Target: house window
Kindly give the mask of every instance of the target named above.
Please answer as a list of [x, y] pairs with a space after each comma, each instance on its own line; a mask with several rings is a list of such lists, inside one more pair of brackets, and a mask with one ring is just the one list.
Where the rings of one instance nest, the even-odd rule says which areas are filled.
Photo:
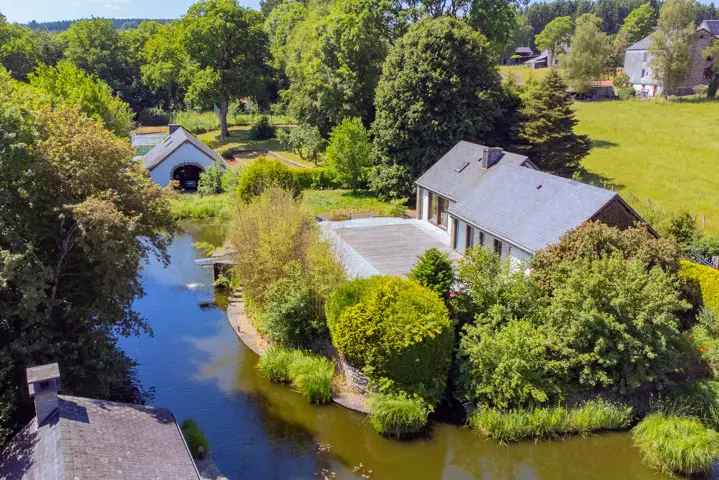
[[479, 233], [479, 244], [482, 246], [486, 245], [485, 244], [485, 238], [484, 233], [485, 232], [481, 231]]
[[644, 78], [645, 76], [645, 69], [642, 69], [641, 72], [641, 78]]
[[455, 251], [457, 249], [458, 239], [459, 226], [459, 222], [455, 219], [454, 218], [452, 233], [451, 237], [452, 243], [452, 247]]
[[496, 239], [494, 239], [494, 251], [497, 255], [501, 257], [502, 251], [502, 243], [500, 240]]
[[438, 195], [432, 195], [431, 199], [430, 218], [430, 222], [446, 230], [448, 226], [448, 214], [449, 200]]
[[472, 228], [469, 224], [466, 227], [466, 240], [465, 249], [469, 249], [473, 247], [473, 233], [474, 233]]

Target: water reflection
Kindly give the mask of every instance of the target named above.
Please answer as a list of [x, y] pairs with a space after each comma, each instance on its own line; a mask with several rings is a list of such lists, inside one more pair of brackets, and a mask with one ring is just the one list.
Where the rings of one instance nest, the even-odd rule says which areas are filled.
[[[136, 303], [136, 309], [146, 317], [156, 335], [124, 340], [123, 348], [141, 363], [138, 372], [145, 387], [155, 387], [155, 404], [173, 409], [179, 421], [193, 417], [207, 434], [214, 459], [222, 471], [232, 479], [297, 479], [320, 478], [357, 479], [371, 472], [374, 479], [440, 479], [453, 480], [476, 479], [498, 480], [611, 479], [626, 478], [648, 480], [664, 478], [643, 467], [626, 434], [614, 434], [557, 442], [527, 443], [504, 448], [480, 438], [465, 428], [441, 424], [434, 424], [430, 437], [409, 442], [396, 442], [380, 437], [372, 431], [365, 417], [336, 406], [312, 407], [289, 388], [264, 381], [256, 372], [257, 357], [238, 341], [228, 324], [223, 309], [199, 307], [212, 296], [210, 273], [194, 265], [193, 235], [179, 235], [170, 248], [171, 262], [167, 268], [151, 259], [141, 275], [147, 296]], [[194, 240], [209, 241], [217, 232], [194, 230]]]

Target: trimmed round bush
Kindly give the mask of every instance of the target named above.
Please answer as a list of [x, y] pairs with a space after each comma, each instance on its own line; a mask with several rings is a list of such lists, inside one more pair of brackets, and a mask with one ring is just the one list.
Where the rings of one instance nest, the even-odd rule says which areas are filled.
[[392, 391], [396, 389], [421, 396], [432, 406], [438, 402], [445, 390], [453, 345], [453, 331], [446, 306], [433, 291], [413, 281], [395, 277], [378, 276], [367, 279], [352, 281], [338, 288], [330, 298], [326, 307], [327, 321], [334, 346], [351, 365], [363, 370], [379, 389]]
[[700, 286], [702, 300], [704, 307], [710, 309], [717, 314], [719, 314], [719, 271], [708, 266], [685, 260], [680, 261], [680, 275], [683, 279], [696, 282]]
[[687, 475], [705, 474], [711, 471], [712, 465], [719, 456], [719, 433], [706, 427], [697, 419], [672, 416], [657, 413], [648, 416], [634, 428], [632, 434], [634, 443], [640, 450], [645, 461], [652, 466], [663, 471]]
[[412, 398], [403, 393], [393, 395], [377, 395], [370, 398], [370, 412], [369, 419], [372, 426], [377, 432], [383, 435], [396, 438], [403, 438], [414, 435], [422, 431], [426, 426], [430, 408], [419, 398]]
[[181, 425], [181, 430], [192, 455], [195, 460], [200, 460], [206, 458], [209, 450], [208, 440], [195, 421], [191, 419], [186, 419]]
[[447, 254], [436, 248], [430, 248], [420, 257], [408, 276], [412, 279], [436, 292], [441, 298], [446, 299], [454, 283], [454, 271], [452, 263]]
[[237, 194], [242, 200], [247, 202], [271, 188], [280, 188], [289, 192], [296, 198], [300, 193], [300, 188], [292, 173], [288, 167], [281, 162], [261, 157], [256, 160], [242, 170], [237, 181]]

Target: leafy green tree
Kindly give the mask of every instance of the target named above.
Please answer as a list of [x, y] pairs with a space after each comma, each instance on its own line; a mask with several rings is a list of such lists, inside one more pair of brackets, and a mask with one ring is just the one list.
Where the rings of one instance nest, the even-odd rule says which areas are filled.
[[500, 0], [472, 0], [467, 18], [468, 22], [482, 33], [486, 37], [497, 53], [502, 52], [505, 46], [509, 43], [518, 24], [518, 10], [514, 1]]
[[695, 29], [694, 22], [696, 11], [696, 3], [692, 0], [668, 0], [661, 6], [657, 30], [652, 35], [650, 49], [651, 57], [650, 61], [654, 76], [662, 86], [662, 94], [666, 96], [676, 93], [684, 81], [690, 65], [690, 45]]
[[0, 179], [0, 280], [0, 309], [3, 313], [0, 325], [0, 402], [10, 405], [9, 409], [0, 407], [0, 415], [11, 413], [2, 427], [15, 428], [32, 417], [32, 408], [24, 384], [24, 368], [62, 358], [64, 392], [72, 394], [125, 401], [138, 400], [139, 392], [131, 381], [133, 363], [116, 346], [117, 336], [130, 334], [144, 328], [144, 322], [132, 309], [132, 302], [142, 294], [138, 272], [143, 256], [154, 253], [164, 258], [167, 242], [164, 232], [172, 232], [173, 228], [168, 206], [160, 190], [133, 159], [133, 152], [126, 140], [117, 138], [98, 122], [85, 116], [75, 107], [59, 104], [55, 110], [38, 101], [33, 92], [14, 83], [4, 71], [0, 71], [0, 132], [0, 167], [5, 173]]
[[336, 127], [332, 131], [326, 153], [327, 160], [329, 164], [337, 174], [337, 179], [342, 183], [344, 187], [356, 190], [363, 188], [366, 184], [366, 170], [372, 164], [373, 156], [372, 145], [367, 131], [360, 118], [346, 118]]
[[504, 103], [504, 96], [494, 62], [494, 56], [485, 37], [460, 20], [444, 17], [419, 21], [393, 46], [385, 62], [375, 98], [376, 119], [371, 129], [377, 150], [383, 162], [401, 164], [416, 178], [460, 140], [480, 141], [491, 144], [496, 143], [500, 132], [495, 128], [499, 118], [507, 113]]
[[333, 127], [347, 117], [360, 117], [367, 126], [374, 119], [373, 98], [387, 49], [388, 43], [385, 21], [386, 0], [336, 0], [326, 5], [319, 3], [313, 5], [303, 21], [294, 28], [286, 48], [285, 71], [290, 86], [280, 94], [287, 104], [290, 113], [304, 123], [317, 127], [323, 136], [327, 136]]
[[15, 78], [25, 80], [30, 72], [43, 60], [40, 41], [39, 37], [32, 32], [29, 28], [22, 26], [8, 23], [3, 15], [0, 13], [0, 64], [4, 66]]
[[322, 137], [318, 128], [310, 125], [302, 124], [292, 128], [288, 131], [280, 130], [278, 134], [280, 141], [304, 160], [311, 160], [317, 165], [320, 155], [325, 145], [325, 141]]
[[291, 35], [294, 29], [305, 17], [307, 10], [303, 2], [291, 0], [285, 1], [274, 7], [267, 17], [264, 23], [264, 28], [268, 37], [272, 66], [277, 70], [284, 71], [287, 61], [287, 46]]
[[533, 162], [542, 169], [561, 175], [569, 176], [580, 168], [580, 160], [590, 151], [591, 143], [587, 136], [575, 134], [574, 129], [577, 123], [572, 106], [572, 100], [567, 91], [567, 87], [557, 71], [553, 70], [538, 84], [530, 86], [524, 97], [524, 104], [522, 109], [523, 123], [521, 124], [519, 136], [524, 150]]
[[705, 50], [703, 54], [705, 58], [710, 58], [713, 62], [711, 68], [711, 77], [709, 83], [707, 94], [707, 98], [715, 98], [717, 90], [719, 89], [719, 40], [714, 40]]
[[656, 26], [656, 12], [650, 3], [645, 3], [631, 11], [624, 21], [614, 40], [614, 47], [618, 60], [623, 60], [624, 53], [626, 48], [649, 35], [653, 32]]
[[535, 37], [535, 45], [541, 50], [547, 50], [551, 53], [551, 57], [554, 59], [561, 53], [563, 53], [570, 42], [574, 29], [574, 25], [571, 17], [567, 16], [562, 16], [555, 18], [545, 26], [543, 30]]
[[561, 57], [561, 67], [570, 86], [575, 92], [586, 93], [591, 89], [592, 81], [600, 79], [607, 70], [608, 62], [611, 52], [611, 43], [608, 35], [601, 31], [601, 19], [594, 14], [585, 14], [577, 18], [575, 31], [571, 40], [571, 51]]
[[114, 95], [110, 87], [100, 79], [87, 73], [65, 59], [55, 66], [41, 66], [29, 75], [30, 85], [46, 96], [53, 105], [67, 104], [75, 106], [88, 116], [102, 122], [110, 130], [119, 136], [127, 137], [132, 127], [132, 113], [126, 103]]
[[182, 106], [185, 93], [185, 86], [191, 82], [188, 78], [191, 74], [190, 62], [187, 53], [178, 39], [181, 33], [181, 23], [170, 23], [159, 27], [145, 42], [143, 46], [141, 68], [141, 78], [144, 84], [156, 92], [161, 92], [165, 105], [168, 109], [175, 110]]
[[409, 274], [409, 278], [432, 290], [442, 298], [446, 300], [451, 289], [455, 281], [454, 274], [454, 268], [447, 254], [435, 248], [430, 248], [420, 257]]
[[397, 164], [388, 164], [382, 163], [369, 168], [367, 176], [369, 190], [379, 198], [386, 201], [403, 201], [410, 197], [414, 189], [414, 184], [415, 178], [406, 166]]
[[181, 21], [180, 41], [193, 68], [192, 74], [185, 77], [188, 81], [186, 99], [193, 105], [204, 108], [216, 107], [220, 126], [220, 140], [224, 142], [229, 134], [227, 116], [230, 102], [246, 96], [252, 96], [259, 92], [267, 77], [267, 39], [262, 27], [263, 19], [259, 12], [239, 6], [235, 0], [202, 0], [192, 5]]
[[571, 382], [586, 390], [609, 389], [620, 394], [630, 394], [644, 384], [666, 382], [669, 375], [680, 370], [685, 363], [679, 348], [680, 337], [678, 315], [690, 306], [680, 298], [677, 278], [657, 267], [649, 268], [639, 260], [625, 260], [619, 252], [599, 260], [574, 262], [568, 272], [553, 291], [546, 314], [547, 327], [555, 339], [558, 350], [566, 360]]

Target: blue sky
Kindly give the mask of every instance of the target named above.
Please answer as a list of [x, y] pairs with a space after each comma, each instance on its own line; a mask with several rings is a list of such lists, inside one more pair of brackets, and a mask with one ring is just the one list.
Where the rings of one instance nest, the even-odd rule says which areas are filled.
[[[182, 15], [194, 1], [190, 0], [0, 0], [0, 12], [7, 17], [8, 21], [26, 23], [32, 20], [43, 21], [50, 21], [91, 17], [140, 18], [176, 18]], [[258, 9], [259, 0], [240, 0], [241, 4]]]

